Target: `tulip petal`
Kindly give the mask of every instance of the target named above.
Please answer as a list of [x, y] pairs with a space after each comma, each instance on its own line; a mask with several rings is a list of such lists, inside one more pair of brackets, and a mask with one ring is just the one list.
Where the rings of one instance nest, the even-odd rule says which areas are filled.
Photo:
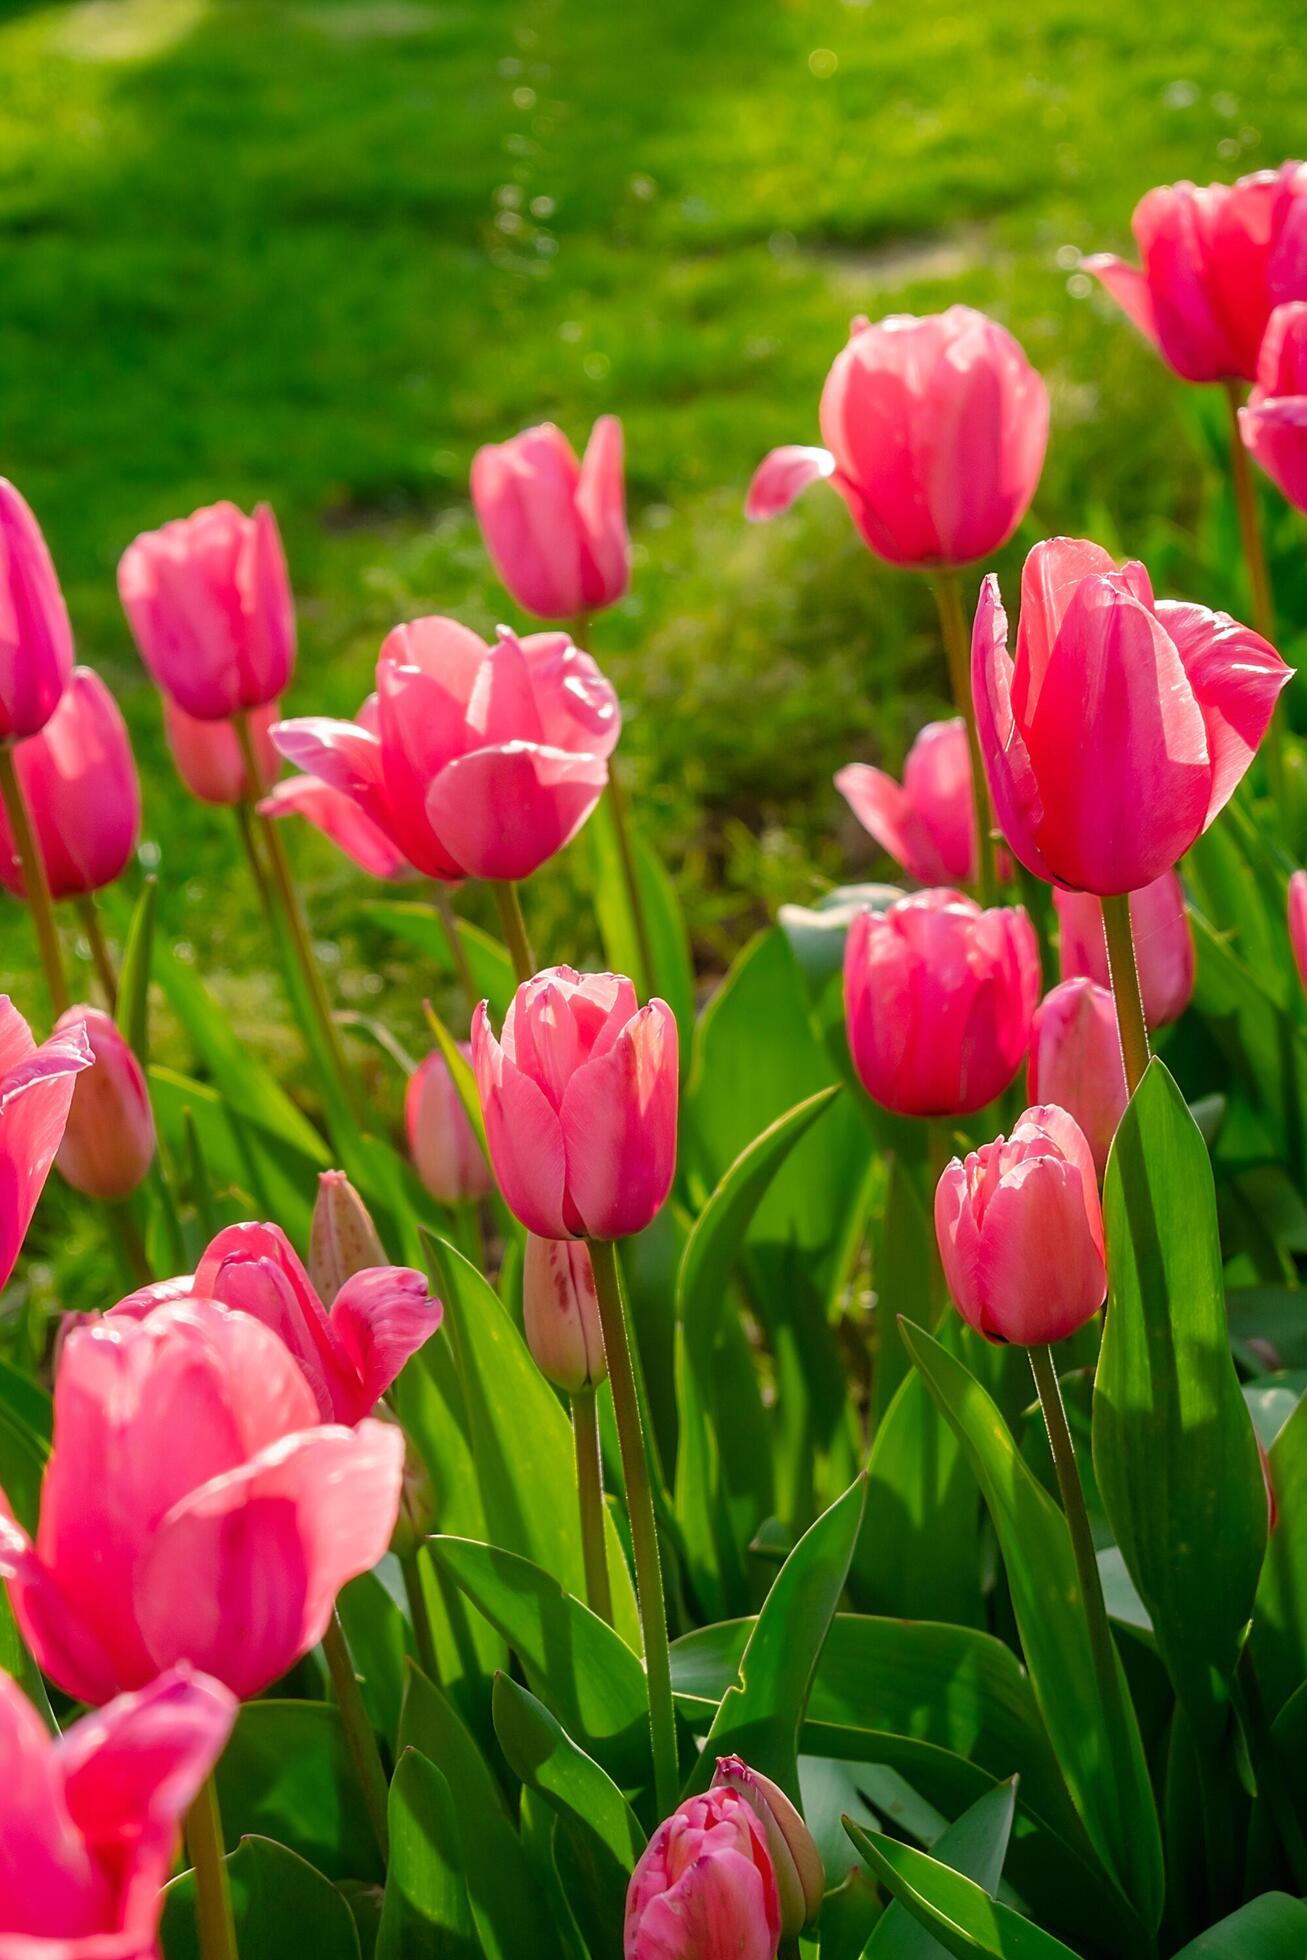
[[535, 745], [543, 741], [543, 730], [537, 709], [528, 665], [520, 641], [507, 628], [499, 628], [499, 636], [483, 658], [464, 713], [468, 734], [463, 747], [491, 747], [516, 741]]
[[526, 636], [521, 642], [545, 746], [608, 757], [617, 744], [621, 729], [621, 714], [615, 691], [590, 655], [574, 645], [565, 633], [543, 633]]
[[470, 482], [471, 494], [489, 553], [506, 587], [526, 609], [544, 618], [566, 618], [580, 611], [585, 602], [582, 538], [574, 507], [581, 471], [569, 441], [554, 424], [542, 424], [505, 443], [482, 447], [473, 458]]
[[471, 1036], [473, 1059], [493, 1169], [506, 1203], [527, 1228], [546, 1238], [559, 1239], [579, 1235], [564, 1215], [566, 1159], [561, 1121], [539, 1086], [519, 1070], [492, 1035], [484, 1002], [473, 1017]]
[[275, 723], [270, 733], [277, 750], [297, 768], [351, 800], [369, 820], [393, 840], [394, 834], [382, 764], [380, 739], [354, 723], [322, 717], [307, 717]]
[[[203, 1254], [195, 1276], [195, 1291], [258, 1322], [276, 1336], [294, 1360], [312, 1393], [320, 1420], [354, 1421], [358, 1417], [342, 1413], [341, 1400], [353, 1402], [352, 1383], [337, 1349], [326, 1312], [299, 1257], [283, 1231], [277, 1225], [248, 1222], [227, 1227], [216, 1236]], [[273, 1425], [266, 1434], [250, 1432], [246, 1446], [252, 1452], [292, 1428], [304, 1426], [303, 1418], [288, 1421], [279, 1405], [274, 1403]]]
[[[1031, 1156], [1005, 1173], [988, 1203], [982, 1221], [977, 1272], [982, 1309], [981, 1331], [990, 1337], [1026, 1345], [1046, 1344], [1069, 1336], [1101, 1306], [1106, 1290], [1106, 1273], [1101, 1254], [1085, 1227], [1086, 1192], [1083, 1171], [1053, 1155]], [[1093, 1188], [1092, 1158], [1089, 1167], [1089, 1189]], [[1048, 1286], [1049, 1274], [1056, 1274], [1056, 1286]], [[1056, 1312], [1050, 1313], [1050, 1300], [1056, 1301]]]
[[625, 513], [624, 442], [621, 421], [614, 415], [602, 415], [595, 421], [581, 464], [573, 503], [584, 541], [582, 577], [584, 605], [590, 610], [612, 603], [626, 591], [629, 580], [630, 545]]
[[346, 794], [310, 776], [302, 775], [281, 782], [258, 804], [259, 815], [275, 818], [297, 815], [309, 822], [370, 876], [395, 882], [413, 877], [412, 868], [382, 826]]
[[983, 581], [973, 627], [971, 666], [972, 688], [981, 751], [998, 827], [1015, 855], [1035, 875], [1051, 883], [1055, 879], [1036, 840], [1044, 817], [1043, 802], [1027, 748], [1015, 719], [1012, 702], [1013, 663], [1008, 652], [1008, 623], [996, 579], [991, 573]]
[[444, 1314], [441, 1302], [430, 1295], [424, 1275], [416, 1271], [392, 1266], [359, 1271], [344, 1282], [330, 1310], [330, 1329], [358, 1387], [353, 1417], [338, 1408], [337, 1420], [356, 1421], [369, 1414], [396, 1379], [407, 1361], [438, 1330]]
[[[5, 1772], [0, 1791], [0, 1898], [4, 1903], [5, 1932], [0, 1933], [0, 1952], [7, 1956], [50, 1956], [58, 1960], [70, 1954], [76, 1935], [92, 1935], [109, 1923], [116, 1904], [105, 1873], [97, 1868], [68, 1813], [54, 1745], [35, 1710], [12, 1678], [0, 1673], [0, 1759]], [[62, 1939], [40, 1937], [57, 1927]]]
[[[120, 1652], [111, 1651], [103, 1614], [94, 1627], [86, 1613], [61, 1590], [55, 1576], [39, 1559], [27, 1536], [11, 1517], [0, 1492], [0, 1578], [8, 1581], [9, 1601], [25, 1645], [38, 1660], [43, 1673], [74, 1699], [98, 1705], [109, 1700], [123, 1684]], [[135, 1680], [142, 1685], [157, 1673], [144, 1656], [138, 1656]]]
[[1103, 548], [1088, 540], [1057, 537], [1036, 543], [1024, 562], [1021, 579], [1021, 603], [1012, 691], [1014, 712], [1024, 727], [1030, 723], [1061, 623], [1080, 580], [1088, 575], [1116, 573], [1116, 563]]
[[76, 1075], [93, 1062], [84, 1026], [73, 1025], [35, 1048], [23, 1019], [6, 996], [0, 996], [0, 1060], [10, 1059], [11, 1064], [0, 1077], [0, 1288], [8, 1281], [66, 1126]]
[[462, 755], [437, 775], [426, 796], [426, 818], [444, 850], [465, 875], [500, 880], [516, 881], [530, 875], [571, 840], [592, 812], [608, 780], [607, 764], [600, 755], [577, 754], [516, 741]]
[[746, 499], [745, 514], [749, 521], [767, 521], [785, 512], [811, 483], [831, 477], [836, 467], [834, 456], [826, 448], [788, 445], [772, 450], [755, 470]]
[[1157, 616], [1175, 645], [1204, 722], [1211, 763], [1211, 781], [1202, 828], [1206, 829], [1230, 798], [1249, 767], [1271, 721], [1280, 692], [1293, 677], [1293, 671], [1263, 638], [1226, 615], [1184, 602], [1163, 601], [1156, 606]]
[[675, 1168], [678, 1082], [676, 1021], [667, 1003], [654, 999], [628, 1022], [612, 1046], [578, 1067], [567, 1084], [561, 1108], [569, 1196], [589, 1237], [621, 1238], [642, 1227], [664, 1204]]
[[966, 1169], [956, 1156], [947, 1166], [939, 1180], [934, 1196], [934, 1225], [947, 1289], [958, 1310], [969, 1323], [979, 1327], [980, 1315], [977, 1274], [980, 1240], [969, 1193]]
[[904, 787], [883, 771], [870, 765], [851, 764], [838, 771], [833, 782], [858, 820], [877, 843], [912, 877], [929, 884], [944, 882], [950, 875], [923, 822], [918, 816]]
[[1080, 258], [1080, 269], [1097, 278], [1129, 319], [1156, 348], [1160, 345], [1153, 302], [1147, 279], [1139, 268], [1116, 256], [1108, 254], [1094, 254]]

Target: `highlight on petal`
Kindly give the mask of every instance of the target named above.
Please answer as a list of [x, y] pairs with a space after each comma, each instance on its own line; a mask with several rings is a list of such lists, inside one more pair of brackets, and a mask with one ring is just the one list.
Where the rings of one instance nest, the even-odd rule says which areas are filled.
[[494, 748], [479, 749], [454, 761], [435, 778], [426, 797], [426, 818], [445, 849], [467, 875], [498, 880], [518, 880], [530, 875], [571, 840], [592, 812], [609, 778], [604, 757], [513, 742]]
[[826, 448], [789, 445], [772, 450], [758, 467], [752, 479], [746, 499], [745, 514], [750, 521], [767, 521], [783, 513], [811, 483], [831, 477], [836, 469], [835, 457]]

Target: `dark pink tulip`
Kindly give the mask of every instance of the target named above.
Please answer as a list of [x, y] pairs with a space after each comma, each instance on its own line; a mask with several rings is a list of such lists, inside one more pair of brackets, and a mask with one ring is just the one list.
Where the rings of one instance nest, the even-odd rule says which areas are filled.
[[776, 1960], [782, 1924], [777, 1883], [763, 1828], [748, 1801], [733, 1787], [715, 1787], [703, 1795], [689, 1797], [655, 1830], [632, 1875], [627, 1894], [624, 1931], [624, 1960]]
[[1074, 1118], [1091, 1149], [1098, 1177], [1104, 1173], [1110, 1146], [1129, 1099], [1114, 998], [1106, 988], [1085, 977], [1065, 979], [1050, 991], [1035, 1012], [1027, 1073], [1027, 1093], [1032, 1104], [1056, 1104]]
[[818, 1915], [825, 1887], [825, 1871], [816, 1843], [796, 1806], [776, 1783], [745, 1763], [738, 1755], [718, 1758], [712, 1788], [729, 1787], [745, 1798], [762, 1825], [777, 1881], [783, 1936], [793, 1939]]
[[946, 1167], [935, 1193], [935, 1227], [949, 1293], [963, 1316], [985, 1339], [1028, 1346], [1044, 1345], [1070, 1336], [1095, 1315], [1106, 1293], [1103, 1226], [1092, 1150], [1071, 1116], [1055, 1105], [1027, 1109], [1007, 1139], [1002, 1137]]
[[[1195, 979], [1195, 953], [1183, 889], [1178, 875], [1171, 869], [1129, 896], [1137, 967], [1146, 1019], [1151, 1028], [1160, 1028], [1178, 1019], [1191, 1001]], [[1085, 975], [1104, 988], [1111, 987], [1101, 904], [1092, 894], [1054, 888], [1053, 897], [1059, 923], [1060, 968], [1063, 978]]]
[[491, 1030], [487, 1003], [480, 1004], [473, 1019], [471, 1046], [493, 1168], [507, 1205], [527, 1228], [545, 1238], [621, 1239], [645, 1229], [666, 1200], [675, 1168], [678, 1089], [678, 1049], [676, 1020], [666, 1002], [654, 998], [641, 1010], [631, 980], [611, 974], [585, 975], [562, 966], [546, 970], [517, 988], [498, 1041]]
[[826, 449], [787, 447], [771, 452], [754, 475], [745, 510], [752, 520], [771, 518], [787, 507], [810, 482], [826, 478], [846, 501], [860, 533], [873, 551], [893, 564], [916, 567], [963, 565], [989, 555], [1009, 539], [1030, 505], [1042, 470], [1048, 431], [1047, 387], [1011, 334], [981, 312], [957, 304], [940, 315], [892, 315], [875, 324], [855, 318], [848, 344], [836, 359], [823, 390], [819, 415]]
[[180, 1666], [160, 1675], [139, 1693], [119, 1697], [53, 1739], [14, 1681], [0, 1673], [0, 1955], [5, 1960], [155, 1960], [162, 1889], [171, 1875], [184, 1814], [223, 1749], [238, 1705], [221, 1684]]
[[77, 1074], [94, 1060], [84, 1026], [79, 1024], [58, 1032], [38, 1048], [25, 1021], [8, 997], [0, 994], [0, 1289], [7, 1283], [65, 1129]]
[[1151, 883], [1176, 863], [1223, 809], [1254, 757], [1291, 671], [1263, 639], [1225, 614], [1181, 602], [1155, 602], [1146, 570], [1134, 561], [1119, 570], [1106, 551], [1087, 541], [1056, 538], [1037, 545], [1024, 563], [1015, 663], [1008, 652], [1008, 622], [994, 577], [984, 579], [973, 629], [972, 682], [981, 746], [998, 825], [1016, 856], [1039, 878], [1102, 896], [1129, 893]]
[[970, 1113], [984, 1107], [1011, 1084], [1025, 1056], [1040, 985], [1038, 946], [1030, 920], [1020, 907], [983, 910], [963, 894], [947, 889], [926, 891], [895, 900], [882, 913], [862, 912], [850, 925], [844, 960], [844, 994], [849, 1047], [861, 1082], [875, 1101], [901, 1114], [924, 1116]]
[[324, 1423], [305, 1372], [277, 1334], [248, 1315], [195, 1296], [146, 1311], [87, 1320], [67, 1334], [55, 1383], [53, 1450], [44, 1476], [36, 1543], [0, 1508], [0, 1565], [24, 1639], [45, 1673], [73, 1697], [98, 1705], [182, 1660], [205, 1670], [243, 1699], [263, 1691], [321, 1639], [339, 1588], [377, 1563], [389, 1544], [399, 1506], [405, 1440], [396, 1425], [367, 1419], [354, 1428]]
[[394, 629], [384, 642], [378, 662], [376, 726], [313, 717], [283, 722], [273, 731], [278, 748], [297, 767], [350, 798], [416, 871], [450, 882], [469, 876], [511, 881], [529, 875], [568, 843], [591, 813], [607, 781], [607, 762], [621, 730], [617, 698], [591, 658], [558, 632], [517, 637], [503, 627], [493, 648], [452, 619], [431, 616]]
[[851, 763], [837, 773], [834, 783], [863, 827], [910, 876], [923, 883], [971, 882], [975, 875], [975, 820], [970, 761], [965, 725], [960, 719], [929, 724], [919, 732], [906, 758], [902, 785], [877, 767]]
[[237, 710], [263, 707], [282, 694], [292, 675], [295, 651], [294, 607], [276, 518], [265, 503], [248, 516], [230, 502], [222, 502], [138, 536], [123, 554], [118, 571], [119, 593], [141, 655], [157, 685], [187, 713], [201, 721], [228, 720]]
[[1278, 306], [1271, 316], [1262, 344], [1257, 371], [1257, 383], [1246, 406], [1238, 411], [1243, 442], [1257, 462], [1290, 502], [1307, 513], [1307, 300]]
[[36, 518], [16, 487], [0, 477], [0, 741], [31, 736], [44, 727], [57, 706], [72, 671], [74, 656], [72, 633], [60, 585]]
[[[15, 744], [14, 761], [36, 834], [52, 896], [59, 899], [93, 892], [117, 879], [130, 860], [139, 834], [141, 808], [139, 784], [127, 729], [115, 700], [100, 677], [87, 667], [75, 668], [53, 713], [37, 733]], [[0, 883], [17, 896], [26, 897], [21, 869], [6, 815], [0, 809]]]
[[56, 1023], [55, 1034], [73, 1038], [78, 1027], [83, 1028], [95, 1066], [75, 1081], [65, 1129], [55, 1159], [60, 1175], [76, 1190], [100, 1200], [119, 1201], [130, 1195], [144, 1179], [155, 1157], [156, 1133], [145, 1076], [135, 1055], [107, 1012], [83, 1005], [69, 1008]]
[[1255, 378], [1260, 344], [1275, 304], [1301, 295], [1307, 273], [1307, 168], [1290, 162], [1280, 169], [1245, 176], [1232, 185], [1179, 183], [1150, 190], [1136, 208], [1132, 222], [1142, 269], [1111, 255], [1095, 255], [1083, 261], [1179, 376], [1196, 383]]
[[[442, 1203], [450, 1206], [481, 1200], [494, 1188], [490, 1169], [461, 1100], [442, 1052], [433, 1049], [409, 1078], [405, 1098], [405, 1123], [410, 1156], [424, 1187]], [[465, 1059], [471, 1061], [471, 1045], [459, 1044]]]
[[1290, 940], [1299, 975], [1307, 989], [1307, 871], [1299, 869], [1292, 874], [1288, 886], [1287, 918]]
[[528, 1232], [523, 1265], [522, 1285], [524, 1334], [533, 1357], [546, 1378], [570, 1394], [605, 1380], [607, 1368], [593, 1269], [588, 1248], [577, 1240], [551, 1240]]
[[525, 610], [549, 620], [568, 620], [614, 603], [629, 585], [630, 549], [626, 522], [621, 423], [608, 414], [597, 420], [580, 464], [567, 438], [551, 423], [532, 428], [503, 443], [483, 446], [475, 455], [471, 473], [471, 497], [487, 548], [506, 589]]
[[228, 719], [200, 720], [186, 713], [170, 696], [164, 695], [164, 731], [176, 770], [188, 790], [200, 800], [213, 805], [229, 806], [261, 797], [274, 783], [282, 762], [269, 733], [281, 714], [277, 699], [248, 712], [248, 723], [257, 767], [258, 781], [251, 783], [241, 742], [233, 722]]

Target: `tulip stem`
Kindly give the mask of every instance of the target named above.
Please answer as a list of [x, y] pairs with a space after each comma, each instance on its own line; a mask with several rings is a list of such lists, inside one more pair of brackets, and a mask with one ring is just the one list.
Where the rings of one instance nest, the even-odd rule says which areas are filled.
[[677, 1800], [679, 1782], [678, 1755], [665, 1603], [651, 1481], [616, 1247], [612, 1241], [592, 1239], [588, 1242], [615, 1411], [630, 1528], [649, 1697], [656, 1810], [659, 1817], [669, 1816]]
[[[1258, 510], [1256, 487], [1250, 456], [1242, 438], [1239, 416], [1243, 390], [1239, 380], [1227, 380], [1224, 390], [1229, 414], [1232, 485], [1250, 591], [1253, 629], [1265, 640], [1274, 645], [1275, 625], [1273, 600]], [[1277, 810], [1282, 810], [1285, 787], [1282, 718], [1278, 708], [1268, 727], [1264, 742], [1271, 793]]]
[[934, 578], [933, 587], [947, 659], [955, 711], [962, 717], [966, 728], [973, 789], [973, 814], [977, 844], [977, 894], [982, 907], [994, 904], [998, 892], [993, 834], [994, 820], [979, 739], [971, 685], [969, 639], [959, 580], [955, 572], [944, 568]]
[[347, 1748], [360, 1784], [366, 1809], [384, 1864], [389, 1860], [388, 1809], [388, 1786], [372, 1726], [337, 1609], [334, 1605], [322, 1643], [342, 1721]]
[[1128, 1092], [1133, 1095], [1150, 1061], [1150, 1050], [1135, 953], [1128, 894], [1101, 898], [1101, 904], [1110, 974], [1115, 1003]]
[[573, 1392], [571, 1399], [578, 1497], [587, 1600], [590, 1610], [612, 1625], [612, 1604], [606, 1553], [602, 1464], [595, 1388], [588, 1386]]
[[455, 973], [462, 988], [469, 1014], [474, 1014], [481, 997], [472, 970], [467, 951], [460, 934], [458, 921], [446, 885], [440, 881], [433, 881], [433, 906], [441, 925], [451, 957]]
[[225, 1846], [215, 1781], [212, 1773], [204, 1781], [187, 1814], [185, 1825], [186, 1843], [195, 1878], [195, 1903], [199, 1950], [203, 1960], [237, 1960], [236, 1934], [225, 1860]]
[[512, 961], [516, 978], [519, 984], [531, 978], [535, 972], [535, 961], [521, 907], [517, 885], [511, 881], [494, 881], [494, 889], [506, 942]]
[[94, 968], [111, 1015], [117, 1010], [117, 982], [114, 968], [98, 910], [92, 897], [87, 894], [78, 897], [76, 905], [87, 939]]
[[413, 1631], [416, 1654], [421, 1671], [434, 1685], [439, 1685], [439, 1670], [432, 1626], [425, 1593], [421, 1553], [423, 1548], [419, 1544], [401, 1558], [400, 1564]]
[[71, 1004], [64, 969], [60, 942], [44, 860], [40, 852], [16, 766], [12, 741], [0, 742], [0, 795], [19, 862], [24, 888], [33, 919], [40, 955], [55, 1016], [61, 1015]]

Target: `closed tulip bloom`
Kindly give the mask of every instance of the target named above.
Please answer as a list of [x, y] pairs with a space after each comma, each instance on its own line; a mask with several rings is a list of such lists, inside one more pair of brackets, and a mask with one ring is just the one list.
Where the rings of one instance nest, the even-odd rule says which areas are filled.
[[275, 516], [263, 503], [248, 517], [230, 502], [222, 502], [138, 536], [122, 556], [118, 572], [119, 594], [141, 655], [156, 684], [188, 714], [200, 720], [227, 720], [238, 710], [264, 707], [284, 692], [293, 671], [295, 648], [294, 608], [284, 554]]
[[378, 1231], [366, 1204], [343, 1171], [331, 1170], [321, 1173], [310, 1228], [308, 1271], [311, 1282], [325, 1308], [330, 1308], [347, 1281], [357, 1273], [388, 1265]]
[[163, 704], [165, 736], [177, 773], [188, 790], [202, 802], [220, 806], [231, 806], [262, 797], [275, 781], [282, 762], [269, 731], [280, 716], [280, 703], [276, 699], [248, 713], [248, 725], [257, 766], [257, 780], [251, 781], [242, 745], [232, 720], [200, 720], [186, 713], [171, 697], [165, 695]]
[[748, 1800], [732, 1787], [714, 1787], [705, 1794], [688, 1798], [656, 1829], [632, 1874], [627, 1895], [624, 1930], [624, 1960], [776, 1960], [782, 1921], [776, 1877], [763, 1828]]
[[[1130, 895], [1130, 915], [1145, 1017], [1150, 1028], [1159, 1028], [1177, 1020], [1189, 1004], [1195, 982], [1195, 953], [1183, 889], [1178, 874], [1170, 870]], [[1059, 924], [1060, 969], [1063, 977], [1086, 976], [1104, 988], [1111, 986], [1101, 905], [1092, 894], [1053, 888], [1053, 898]]]
[[1307, 871], [1300, 869], [1294, 872], [1289, 880], [1287, 914], [1289, 935], [1295, 960], [1303, 986], [1307, 989]]
[[607, 762], [621, 730], [616, 696], [590, 657], [556, 631], [519, 638], [503, 627], [493, 648], [453, 620], [432, 616], [397, 628], [387, 637], [378, 660], [376, 725], [310, 718], [282, 722], [273, 733], [279, 749], [295, 766], [351, 799], [416, 871], [448, 882], [471, 876], [502, 880], [523, 879], [565, 846], [589, 817], [607, 781]]
[[1262, 344], [1255, 385], [1247, 405], [1238, 411], [1242, 440], [1256, 461], [1291, 503], [1307, 513], [1307, 300], [1278, 306], [1271, 316]]
[[503, 443], [483, 446], [475, 455], [471, 473], [471, 496], [486, 546], [506, 589], [524, 609], [548, 620], [568, 620], [611, 604], [625, 594], [629, 583], [630, 550], [625, 511], [622, 428], [617, 418], [607, 414], [596, 421], [580, 464], [567, 438], [551, 423], [532, 428]]
[[678, 1089], [678, 1049], [676, 1019], [667, 1003], [656, 998], [640, 1009], [631, 980], [614, 974], [584, 975], [562, 966], [544, 971], [518, 987], [497, 1041], [483, 1001], [472, 1023], [472, 1053], [493, 1168], [506, 1203], [528, 1230], [546, 1238], [590, 1237], [610, 1241], [638, 1233], [650, 1223], [668, 1196], [675, 1167]]
[[1049, 992], [1036, 1011], [1032, 1032], [1026, 1087], [1032, 1104], [1055, 1104], [1073, 1116], [1091, 1149], [1098, 1177], [1103, 1176], [1110, 1146], [1129, 1099], [1115, 1005], [1111, 992], [1088, 978], [1078, 977], [1065, 980]]
[[1132, 561], [1119, 570], [1106, 551], [1090, 542], [1057, 538], [1037, 545], [1024, 562], [1015, 662], [1008, 650], [1008, 624], [995, 578], [984, 579], [973, 630], [972, 681], [980, 741], [998, 826], [1015, 854], [1030, 871], [1054, 884], [1107, 896], [1129, 893], [1151, 883], [1181, 858], [1226, 804], [1254, 757], [1291, 671], [1264, 640], [1226, 615], [1184, 602], [1155, 602], [1146, 569]]
[[820, 1907], [825, 1885], [824, 1867], [815, 1842], [797, 1808], [779, 1786], [735, 1756], [718, 1758], [712, 1788], [731, 1787], [746, 1799], [762, 1824], [777, 1880], [784, 1937], [793, 1938], [815, 1917]]
[[66, 1127], [55, 1160], [60, 1174], [74, 1189], [99, 1200], [120, 1201], [137, 1189], [154, 1161], [156, 1134], [146, 1081], [140, 1063], [108, 1014], [92, 1006], [80, 1005], [68, 1009], [56, 1024], [55, 1033], [73, 1038], [78, 1027], [83, 1027], [95, 1065], [74, 1083]]
[[1071, 1115], [1054, 1105], [1027, 1109], [1011, 1133], [948, 1165], [939, 1182], [935, 1200], [936, 1235], [949, 1292], [962, 1315], [986, 1340], [1030, 1346], [1044, 1345], [1070, 1336], [1095, 1315], [1106, 1294], [1103, 1225], [1092, 1150]]
[[98, 1705], [183, 1660], [212, 1675], [242, 1699], [262, 1692], [322, 1638], [339, 1588], [376, 1564], [390, 1542], [399, 1504], [405, 1441], [397, 1426], [368, 1419], [354, 1428], [320, 1422], [319, 1404], [297, 1359], [270, 1327], [200, 1296], [165, 1304], [139, 1318], [130, 1312], [86, 1321], [67, 1335], [55, 1383], [53, 1449], [44, 1475], [35, 1543], [12, 1519], [0, 1515], [0, 1566], [23, 1637], [44, 1672], [72, 1697]]
[[892, 902], [882, 913], [865, 912], [853, 919], [845, 945], [844, 998], [850, 1051], [861, 1082], [875, 1101], [900, 1114], [927, 1116], [970, 1113], [985, 1106], [1010, 1085], [1024, 1059], [1040, 985], [1038, 946], [1031, 922], [1021, 907], [984, 910], [959, 892], [943, 889], [913, 894]]
[[29, 506], [10, 481], [0, 478], [0, 741], [32, 736], [45, 726], [57, 706], [73, 669], [74, 655], [72, 633], [61, 589], [43, 535]]
[[[299, 816], [326, 837], [368, 875], [390, 881], [402, 881], [414, 877], [413, 867], [387, 833], [347, 794], [310, 775], [296, 775], [277, 784], [258, 806], [260, 815], [272, 818]], [[374, 692], [365, 701], [357, 717], [357, 726], [375, 735], [378, 728], [377, 697]]]
[[836, 773], [835, 784], [859, 822], [908, 875], [927, 885], [972, 881], [975, 876], [975, 815], [968, 741], [964, 722], [960, 718], [926, 725], [916, 737], [905, 761], [902, 785], [877, 767], [852, 763]]
[[156, 1960], [162, 1889], [172, 1873], [183, 1816], [224, 1748], [238, 1705], [218, 1681], [175, 1667], [135, 1694], [121, 1696], [53, 1738], [14, 1680], [0, 1673], [0, 1954], [7, 1960]]
[[551, 1240], [528, 1232], [523, 1267], [523, 1317], [525, 1337], [537, 1365], [548, 1380], [570, 1394], [601, 1383], [608, 1372], [593, 1272], [588, 1249], [577, 1240]]
[[38, 1048], [26, 1022], [8, 996], [0, 995], [0, 1186], [6, 1194], [0, 1208], [0, 1288], [7, 1284], [65, 1129], [77, 1075], [91, 1065], [94, 1058], [83, 1023], [60, 1029]]
[[[452, 1206], [480, 1200], [494, 1188], [491, 1172], [441, 1050], [431, 1052], [409, 1078], [405, 1098], [405, 1121], [410, 1157], [426, 1190], [441, 1203]], [[464, 1059], [471, 1063], [471, 1046], [458, 1044]]]
[[[128, 733], [117, 704], [99, 676], [86, 667], [76, 667], [53, 714], [38, 733], [16, 744], [14, 760], [54, 899], [90, 894], [115, 880], [130, 861], [139, 834], [141, 807], [139, 784]], [[22, 870], [6, 814], [0, 808], [0, 882], [16, 896], [26, 897]]]
[[1307, 263], [1307, 168], [1288, 162], [1280, 170], [1257, 172], [1233, 183], [1199, 187], [1187, 181], [1150, 190], [1137, 206], [1131, 223], [1142, 261], [1139, 268], [1111, 255], [1094, 255], [1082, 261], [1181, 378], [1200, 383], [1255, 378], [1259, 350], [1270, 313], [1277, 303], [1300, 295]]
[[769, 454], [754, 476], [745, 507], [749, 519], [769, 519], [786, 509], [809, 483], [826, 478], [843, 497], [866, 544], [889, 563], [909, 567], [960, 566], [989, 555], [1009, 539], [1031, 504], [1043, 464], [1048, 434], [1048, 389], [1016, 340], [998, 323], [972, 308], [956, 304], [940, 315], [892, 315], [874, 324], [855, 318], [848, 343], [833, 364], [821, 397], [820, 420], [825, 448], [784, 447]]

